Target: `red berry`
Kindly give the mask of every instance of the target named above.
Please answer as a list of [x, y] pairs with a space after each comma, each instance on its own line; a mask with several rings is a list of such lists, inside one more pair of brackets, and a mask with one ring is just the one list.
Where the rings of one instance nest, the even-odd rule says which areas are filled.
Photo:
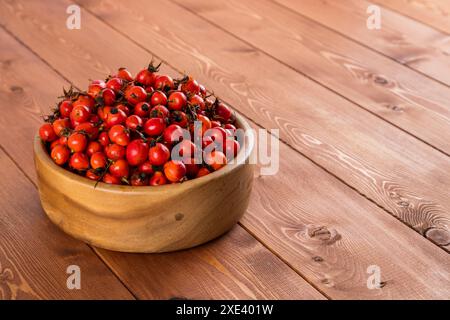
[[142, 118], [137, 115], [130, 115], [126, 120], [126, 127], [129, 129], [134, 131], [139, 129], [142, 127], [143, 123], [143, 122]]
[[53, 126], [51, 124], [47, 123], [40, 127], [39, 132], [40, 137], [43, 141], [50, 142], [54, 141], [54, 140], [58, 139], [58, 137], [54, 130]]
[[168, 99], [168, 103], [167, 104], [169, 109], [172, 110], [181, 110], [185, 107], [187, 103], [187, 99], [185, 94], [183, 92], [177, 91], [172, 93], [171, 93]]
[[205, 104], [204, 99], [200, 96], [196, 94], [192, 96], [191, 96], [189, 100], [189, 103], [193, 106], [197, 108], [199, 110], [205, 110]]
[[90, 158], [94, 153], [99, 152], [103, 150], [103, 146], [97, 141], [90, 141], [86, 149], [86, 153]]
[[107, 164], [107, 159], [104, 153], [102, 152], [97, 152], [93, 154], [90, 159], [90, 164], [93, 169], [96, 169], [105, 168]]
[[218, 118], [224, 122], [226, 122], [230, 119], [232, 115], [232, 111], [231, 110], [228, 106], [221, 102], [219, 102], [215, 110], [216, 116]]
[[211, 126], [212, 128], [216, 127], [220, 127], [221, 125], [220, 121], [212, 120], [211, 122]]
[[116, 99], [116, 95], [113, 89], [105, 88], [102, 92], [102, 97], [104, 104], [108, 106], [113, 105]]
[[123, 83], [123, 81], [122, 79], [118, 77], [113, 77], [115, 78], [112, 78], [106, 82], [106, 88], [108, 88], [113, 90], [116, 92], [120, 91], [122, 87]]
[[144, 86], [149, 86], [153, 85], [155, 75], [147, 69], [144, 69], [139, 72], [138, 73], [135, 78], [135, 81]]
[[121, 179], [112, 175], [113, 174], [107, 173], [106, 173], [103, 178], [102, 181], [105, 183], [109, 184], [113, 184], [117, 185], [121, 184]]
[[155, 186], [167, 184], [168, 181], [167, 180], [163, 173], [159, 171], [156, 171], [153, 176], [150, 178], [149, 183], [150, 186]]
[[197, 94], [200, 92], [200, 87], [197, 81], [191, 77], [190, 77], [186, 80], [188, 81], [183, 82], [181, 86], [181, 90], [188, 95], [192, 95]]
[[143, 129], [146, 134], [150, 136], [158, 136], [163, 133], [163, 132], [165, 128], [165, 123], [163, 119], [161, 118], [149, 118], [145, 123]]
[[90, 122], [85, 122], [76, 126], [74, 130], [79, 132], [83, 132], [88, 135], [89, 138], [91, 139], [95, 139], [97, 138], [99, 133], [99, 129], [97, 126]]
[[89, 120], [91, 114], [89, 108], [89, 107], [82, 105], [77, 105], [79, 106], [74, 106], [70, 114], [70, 119], [72, 124], [76, 124], [74, 126], [81, 123], [86, 122]]
[[70, 116], [71, 110], [72, 112], [73, 106], [71, 100], [65, 100], [60, 103], [59, 108], [60, 116], [64, 118], [69, 118]]
[[67, 146], [74, 152], [80, 152], [84, 151], [87, 146], [88, 140], [85, 135], [81, 133], [75, 132], [69, 136]]
[[187, 171], [186, 172], [186, 167], [183, 162], [175, 160], [171, 160], [171, 161], [165, 163], [164, 168], [164, 174], [169, 181], [174, 182], [178, 182], [182, 180], [185, 176]]
[[114, 107], [115, 108], [111, 108], [106, 118], [105, 123], [107, 127], [111, 127], [115, 125], [122, 124], [126, 121], [127, 117], [126, 113], [123, 111], [119, 109]]
[[132, 81], [133, 79], [131, 73], [125, 68], [119, 68], [117, 76], [119, 78], [128, 81]]
[[59, 144], [52, 149], [51, 153], [51, 157], [55, 163], [61, 166], [63, 165], [69, 160], [70, 156], [70, 151], [66, 146]]
[[174, 89], [174, 83], [173, 79], [169, 76], [165, 75], [160, 75], [156, 77], [153, 87], [157, 90], [163, 90], [165, 91]]
[[85, 176], [89, 179], [96, 181], [98, 181], [100, 179], [101, 175], [94, 170], [93, 169], [89, 169], [88, 171], [87, 169]]
[[132, 86], [128, 88], [127, 88], [125, 92], [125, 97], [128, 102], [133, 105], [137, 104], [137, 103], [145, 101], [147, 97], [147, 92], [142, 87], [138, 86]]
[[157, 117], [162, 118], [164, 119], [169, 117], [170, 113], [170, 112], [165, 106], [161, 105], [157, 105], [150, 110], [150, 117], [153, 118]]
[[183, 129], [179, 126], [175, 124], [171, 124], [173, 125], [170, 125], [165, 129], [163, 133], [163, 137], [164, 141], [170, 145], [174, 143], [179, 141], [183, 136]]
[[126, 146], [129, 143], [130, 137], [129, 133], [123, 125], [115, 125], [110, 128], [108, 132], [109, 138], [111, 141], [117, 144], [122, 146]]
[[146, 161], [138, 166], [138, 167], [139, 172], [146, 173], [144, 174], [152, 175], [154, 171], [153, 172], [153, 167], [149, 160]]
[[110, 140], [107, 132], [105, 131], [104, 131], [100, 133], [98, 139], [99, 143], [104, 147], [108, 146], [110, 144]]
[[114, 176], [118, 178], [127, 178], [129, 174], [129, 166], [127, 161], [123, 159], [119, 159], [110, 165], [109, 170], [110, 173]]
[[87, 92], [90, 96], [94, 98], [98, 96], [100, 93], [106, 86], [104, 81], [102, 80], [93, 80], [90, 84]]
[[112, 144], [108, 146], [106, 146], [105, 151], [106, 156], [110, 159], [114, 161], [124, 158], [126, 154], [126, 148], [117, 144]]
[[128, 145], [126, 149], [126, 158], [128, 162], [131, 166], [137, 166], [143, 163], [147, 160], [149, 149], [148, 145], [141, 139], [137, 139], [132, 141], [128, 144]]
[[134, 114], [139, 116], [142, 117], [148, 117], [150, 109], [150, 104], [146, 102], [141, 102], [137, 104], [136, 105], [134, 109]]
[[54, 121], [52, 125], [55, 133], [56, 133], [57, 136], [60, 136], [70, 128], [70, 122], [68, 118], [63, 118], [65, 119], [58, 119]]
[[152, 93], [150, 101], [152, 106], [161, 105], [166, 105], [167, 103], [167, 96], [161, 91], [157, 90]]
[[184, 128], [187, 127], [188, 123], [188, 118], [186, 114], [182, 111], [173, 111], [170, 116], [171, 123], [174, 124], [179, 125], [179, 126]]
[[149, 180], [148, 176], [144, 173], [136, 171], [131, 175], [130, 182], [130, 184], [133, 186], [144, 186], [148, 185], [149, 181]]
[[148, 157], [150, 164], [157, 166], [160, 166], [164, 164], [169, 160], [170, 156], [170, 151], [165, 145], [160, 143], [155, 143], [157, 144], [149, 149]]
[[87, 155], [81, 152], [76, 152], [71, 156], [69, 164], [73, 169], [80, 170], [87, 170], [89, 166], [89, 161]]

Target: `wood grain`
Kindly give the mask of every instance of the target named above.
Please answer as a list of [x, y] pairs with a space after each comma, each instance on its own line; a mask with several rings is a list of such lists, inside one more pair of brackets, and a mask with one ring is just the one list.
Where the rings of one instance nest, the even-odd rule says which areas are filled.
[[446, 0], [375, 0], [374, 2], [382, 5], [421, 22], [431, 26], [448, 34], [450, 34], [450, 3]]
[[[176, 1], [179, 5], [195, 13], [213, 23], [220, 21], [220, 26], [233, 34], [295, 69], [368, 110], [450, 155], [450, 140], [448, 135], [443, 135], [442, 132], [449, 132], [450, 122], [450, 110], [447, 106], [450, 96], [450, 89], [397, 63], [347, 39], [330, 30], [270, 1], [221, 1], [194, 0]], [[430, 125], [424, 127], [424, 122]]]
[[[210, 254], [204, 256], [200, 253], [184, 253], [182, 261], [174, 257], [172, 265], [180, 267], [185, 264], [192, 266], [202, 265], [205, 260], [212, 259], [232, 261], [233, 265], [232, 270], [238, 274], [215, 275], [217, 279], [207, 278], [202, 274], [193, 272], [190, 285], [184, 288], [183, 295], [192, 296], [203, 290], [205, 299], [209, 295], [225, 298], [231, 298], [276, 297], [288, 299], [290, 296], [301, 299], [323, 299], [323, 296], [240, 227], [238, 225], [231, 234], [233, 239], [228, 240], [230, 236], [226, 235], [222, 238], [216, 248], [215, 244], [208, 245], [210, 252], [216, 252], [217, 256]], [[27, 175], [36, 183], [37, 179], [34, 170], [31, 142], [41, 123], [40, 115], [48, 112], [48, 107], [53, 105], [62, 86], [68, 86], [68, 82], [2, 30], [0, 30], [0, 41], [2, 48], [0, 59], [1, 76], [0, 89], [0, 108], [5, 111], [0, 127], [4, 128], [11, 123], [18, 123], [0, 137], [0, 143], [17, 162]], [[171, 260], [170, 255], [163, 259], [154, 258], [150, 255], [139, 255], [139, 261], [130, 260], [128, 255], [110, 253], [114, 258], [114, 263], [121, 263], [125, 269], [114, 270], [119, 276], [131, 274], [134, 276], [122, 279], [129, 286], [136, 289], [137, 298], [148, 299], [153, 297], [160, 291], [160, 298], [171, 298], [173, 295], [163, 295], [162, 292], [175, 292], [178, 288], [166, 286], [172, 280], [162, 271], [166, 270], [166, 262]], [[36, 215], [61, 237], [58, 243], [62, 246], [57, 253], [72, 252], [73, 243], [86, 247], [64, 235], [49, 221], [44, 218], [44, 214], [40, 208], [37, 192], [33, 189], [34, 196], [22, 203], [26, 210]], [[263, 257], [262, 266], [258, 269], [252, 269], [252, 257]], [[94, 249], [104, 257], [106, 263], [114, 268], [113, 262], [108, 261], [109, 253], [105, 250]], [[36, 231], [30, 239], [42, 237], [39, 232], [53, 238], [53, 232], [45, 231]], [[142, 279], [136, 280], [135, 276], [143, 270], [149, 273]], [[162, 287], [155, 286], [152, 274], [157, 274]], [[251, 285], [253, 283], [266, 288], [264, 293], [251, 291], [260, 289]], [[239, 287], [248, 286], [239, 292], [229, 291], [228, 287]], [[76, 76], [79, 85], [85, 84], [86, 78]], [[117, 55], [122, 64], [125, 60], [123, 54]], [[153, 295], [147, 294], [149, 288], [154, 288]], [[274, 270], [263, 267], [264, 265], [274, 266]], [[235, 248], [231, 251], [225, 251], [220, 248]], [[101, 294], [106, 296], [110, 293], [106, 289]], [[41, 84], [43, 75], [45, 75], [45, 86]], [[143, 63], [148, 62], [146, 54]], [[72, 71], [74, 75], [78, 75], [78, 71]], [[103, 280], [99, 278], [100, 288]], [[19, 117], [24, 121], [16, 122]], [[9, 90], [13, 87], [22, 89]], [[241, 241], [246, 248], [240, 246]], [[74, 60], [77, 64], [80, 58]]]
[[345, 35], [346, 36], [390, 57], [445, 84], [450, 86], [450, 75], [447, 71], [450, 67], [450, 43], [448, 35], [438, 31], [393, 11], [384, 9], [381, 10], [381, 29], [375, 30], [368, 29], [366, 24], [369, 16], [367, 9], [372, 2], [361, 0], [335, 1], [323, 1], [309, 0], [303, 1], [281, 0], [273, 0], [303, 15]]
[[[1, 201], [0, 218], [0, 300], [11, 299], [134, 299], [128, 290], [122, 285], [88, 246], [65, 235], [46, 219], [39, 204], [38, 192], [1, 149], [0, 154], [0, 173], [2, 177], [0, 184], [0, 197]], [[81, 290], [68, 290], [66, 283], [69, 276], [66, 272], [69, 265], [76, 265], [80, 267], [81, 277]]]
[[[449, 280], [448, 269], [448, 255], [319, 168], [282, 143], [281, 148], [282, 160], [279, 173], [274, 176], [258, 177], [255, 183], [255, 196], [251, 202], [249, 211], [242, 224], [279, 254], [287, 262], [332, 298], [391, 298], [434, 297], [444, 299], [450, 296], [446, 284]], [[260, 282], [270, 276], [258, 271], [251, 281], [242, 281], [238, 273], [248, 274], [248, 269], [243, 265], [258, 265], [257, 270], [266, 270], [259, 261], [268, 261], [245, 256], [242, 263], [233, 262], [232, 266], [227, 262], [236, 260], [235, 254], [215, 260], [187, 258], [184, 251], [174, 255], [151, 256], [110, 254], [108, 262], [139, 297], [155, 297], [162, 298], [180, 295], [187, 297], [217, 297], [256, 296], [260, 294]], [[114, 48], [109, 59], [101, 68], [110, 69], [129, 61], [132, 66], [136, 64], [145, 65], [149, 54], [84, 11], [84, 34], [89, 35], [92, 29], [109, 36], [100, 38], [97, 42], [85, 47], [85, 56], [95, 57], [106, 47]], [[73, 71], [73, 66], [67, 66], [61, 61], [69, 59], [53, 53], [42, 56], [77, 85], [83, 85], [86, 78], [79, 73], [90, 73], [97, 77], [103, 77], [95, 64], [91, 65], [79, 57], [69, 56], [74, 65], [83, 63], [88, 70], [81, 72]], [[382, 268], [383, 289], [367, 290], [367, 266], [377, 264]], [[167, 281], [151, 275], [155, 272], [162, 277], [167, 273], [157, 270], [171, 270], [170, 275], [176, 279], [166, 283], [182, 279], [189, 284], [177, 283], [180, 288], [169, 287], [162, 292], [159, 284]], [[41, 41], [52, 42], [58, 29], [52, 24], [56, 19], [51, 16], [42, 16], [39, 25], [45, 25], [49, 31]], [[60, 52], [66, 46], [81, 46], [77, 39], [69, 33], [57, 34], [64, 40], [53, 50]], [[284, 287], [285, 280], [276, 276], [277, 281], [270, 282], [272, 287], [280, 282], [280, 288], [276, 287], [274, 295], [280, 296], [293, 291]], [[183, 270], [206, 270], [208, 274], [199, 276], [193, 271], [178, 274], [179, 267]], [[41, 53], [46, 53], [28, 37], [26, 43]], [[239, 288], [227, 293], [223, 286], [237, 288], [232, 279], [239, 279]], [[227, 254], [230, 249], [222, 249], [222, 238], [218, 242], [220, 255]], [[249, 296], [247, 288], [255, 282], [258, 286]], [[310, 136], [304, 135], [310, 144], [316, 141]], [[220, 276], [220, 283], [214, 281], [211, 275]], [[134, 52], [132, 60], [127, 55], [128, 49]], [[196, 252], [206, 247], [201, 247], [188, 252]], [[147, 266], [158, 264], [152, 271]], [[240, 248], [236, 248], [236, 254], [241, 255]], [[23, 170], [32, 170], [28, 164]], [[53, 74], [47, 69], [44, 74]], [[417, 263], [417, 269], [410, 266]], [[208, 284], [216, 284], [212, 289]], [[270, 273], [277, 269], [269, 268]], [[173, 74], [174, 70], [165, 69]], [[208, 253], [212, 249], [206, 246]], [[152, 285], [157, 280], [158, 285]]]
[[[323, 167], [418, 231], [442, 247], [450, 245], [442, 239], [450, 239], [450, 201], [447, 190], [450, 183], [450, 175], [446, 168], [450, 167], [449, 158], [337, 95], [260, 52], [256, 49], [213, 26], [205, 27], [205, 21], [173, 3], [162, 1], [152, 2], [152, 11], [169, 10], [173, 18], [153, 17], [138, 9], [145, 4], [139, 1], [133, 1], [124, 6], [120, 2], [104, 1], [82, 1], [84, 5], [97, 15], [123, 32], [128, 32], [130, 37], [157, 55], [163, 56], [178, 68], [196, 76], [217, 94], [255, 122], [267, 128], [279, 128], [281, 139]], [[367, 81], [373, 81], [374, 85], [390, 87], [398, 85], [387, 77], [368, 75]], [[38, 51], [40, 45], [36, 39], [41, 35], [30, 36], [26, 34], [21, 35]], [[59, 58], [47, 56], [59, 70], [67, 69]], [[125, 23], [120, 18], [121, 14], [130, 18]], [[449, 136], [448, 130], [442, 129], [442, 135]], [[436, 229], [438, 233], [426, 233], [430, 229]], [[9, 24], [18, 24], [15, 20]]]

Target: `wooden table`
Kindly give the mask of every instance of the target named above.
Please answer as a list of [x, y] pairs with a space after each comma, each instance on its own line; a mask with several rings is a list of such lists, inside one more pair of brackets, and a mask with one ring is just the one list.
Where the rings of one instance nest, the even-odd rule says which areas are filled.
[[[381, 29], [370, 30], [366, 27], [368, 2], [362, 0], [328, 1], [306, 0], [234, 0], [114, 1], [75, 0], [81, 8], [81, 30], [66, 29], [67, 8], [73, 1], [50, 1], [0, 0], [0, 123], [1, 129], [0, 142], [0, 298], [65, 299], [166, 299], [180, 297], [191, 299], [450, 299], [450, 2], [446, 0], [375, 0], [381, 7]], [[280, 130], [280, 170], [276, 175], [264, 176], [257, 173], [250, 207], [239, 225], [220, 239], [194, 249], [170, 254], [122, 254], [91, 247], [66, 235], [49, 222], [40, 206], [32, 157], [32, 140], [41, 122], [41, 115], [55, 104], [63, 86], [87, 87], [88, 79], [102, 78], [124, 64], [135, 72], [146, 65], [152, 56], [165, 62], [163, 71], [178, 77], [182, 71], [193, 75], [258, 127]], [[78, 265], [81, 270], [81, 290], [69, 290], [66, 286], [68, 265]], [[369, 289], [367, 284], [375, 269], [381, 271], [380, 286]]]

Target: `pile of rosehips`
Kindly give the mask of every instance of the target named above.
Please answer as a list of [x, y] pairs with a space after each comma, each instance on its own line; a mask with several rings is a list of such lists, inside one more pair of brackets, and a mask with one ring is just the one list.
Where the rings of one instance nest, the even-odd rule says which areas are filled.
[[52, 159], [56, 164], [90, 179], [111, 184], [126, 184], [135, 186], [160, 185], [179, 182], [203, 176], [221, 168], [236, 156], [240, 148], [236, 135], [235, 118], [230, 108], [214, 96], [207, 94], [205, 87], [189, 76], [174, 80], [170, 76], [158, 74], [160, 64], [156, 66], [151, 62], [147, 69], [141, 70], [134, 78], [126, 68], [120, 68], [115, 76], [110, 76], [105, 80], [92, 80], [86, 92], [81, 92], [74, 89], [64, 90], [64, 94], [51, 115], [44, 117], [46, 123], [41, 126], [39, 132], [41, 139], [45, 142]]

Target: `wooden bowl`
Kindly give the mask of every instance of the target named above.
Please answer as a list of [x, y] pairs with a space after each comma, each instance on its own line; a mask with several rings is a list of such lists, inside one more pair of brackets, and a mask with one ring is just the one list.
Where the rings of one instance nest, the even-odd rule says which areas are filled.
[[[217, 171], [203, 177], [176, 184], [140, 187], [112, 185], [100, 183], [94, 188], [95, 182], [71, 172], [54, 164], [40, 139], [36, 137], [34, 143], [34, 156], [41, 202], [48, 217], [65, 232], [76, 238], [98, 247], [123, 252], [165, 252], [189, 248], [206, 242], [223, 234], [234, 226], [247, 209], [253, 181], [253, 166], [248, 161], [255, 145], [252, 137], [246, 138], [247, 146], [238, 153], [234, 164], [229, 164]], [[250, 129], [249, 125], [241, 116], [237, 115], [237, 127], [244, 129]]]

